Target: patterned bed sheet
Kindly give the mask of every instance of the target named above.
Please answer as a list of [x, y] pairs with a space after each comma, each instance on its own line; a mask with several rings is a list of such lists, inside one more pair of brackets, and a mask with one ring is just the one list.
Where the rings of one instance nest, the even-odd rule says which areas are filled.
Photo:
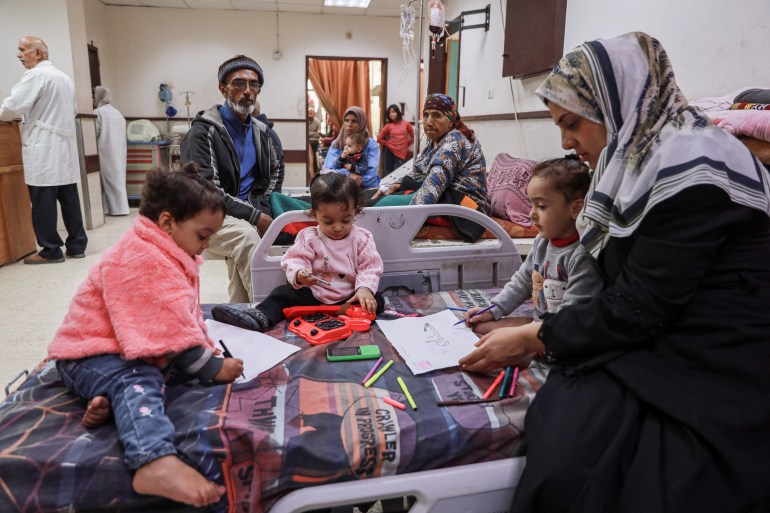
[[[438, 408], [436, 401], [479, 398], [496, 376], [461, 373], [458, 369], [449, 369], [415, 377], [376, 325], [335, 345], [377, 344], [385, 360], [394, 359], [394, 365], [369, 389], [359, 384], [371, 367], [372, 361], [328, 363], [325, 358], [326, 346], [312, 346], [288, 331], [282, 322], [268, 334], [304, 348], [274, 368], [243, 385], [204, 387], [190, 383], [166, 384], [167, 413], [175, 424], [179, 456], [211, 479], [226, 484], [227, 496], [209, 511], [239, 513], [267, 511], [278, 498], [295, 489], [323, 484], [399, 474], [519, 456], [523, 451], [522, 431], [526, 408], [545, 379], [546, 372], [535, 365], [520, 374], [517, 397], [488, 404]], [[89, 431], [81, 425], [86, 402], [66, 391], [53, 364], [44, 363], [0, 405], [0, 511], [7, 513], [79, 511], [120, 512], [183, 512], [199, 510], [158, 498], [133, 493], [130, 472], [124, 461], [113, 423]], [[401, 313], [432, 314], [448, 306], [471, 306], [489, 301], [482, 291], [457, 291], [389, 298], [390, 308]], [[385, 394], [406, 403], [395, 378], [404, 377], [419, 409], [398, 410], [380, 400]]]

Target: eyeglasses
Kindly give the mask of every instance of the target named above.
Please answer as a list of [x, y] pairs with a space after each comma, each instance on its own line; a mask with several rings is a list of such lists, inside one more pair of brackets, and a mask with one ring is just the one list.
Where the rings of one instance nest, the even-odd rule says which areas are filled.
[[234, 89], [243, 90], [247, 88], [254, 90], [260, 90], [261, 86], [260, 82], [256, 80], [248, 81], [244, 79], [233, 79], [230, 84]]

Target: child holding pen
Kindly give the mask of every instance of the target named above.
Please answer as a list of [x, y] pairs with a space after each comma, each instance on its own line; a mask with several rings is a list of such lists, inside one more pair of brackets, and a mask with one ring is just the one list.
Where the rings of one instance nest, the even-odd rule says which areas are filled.
[[[464, 314], [467, 322], [479, 333], [486, 334], [496, 328], [522, 324], [519, 319], [502, 319], [531, 297], [534, 305], [533, 321], [540, 321], [546, 313], [554, 313], [568, 305], [588, 300], [603, 289], [603, 282], [597, 270], [595, 260], [580, 243], [576, 223], [577, 218], [583, 206], [590, 182], [589, 168], [576, 157], [571, 156], [543, 161], [535, 167], [528, 188], [528, 196], [532, 204], [530, 216], [539, 233], [535, 238], [532, 249], [524, 262], [499, 294], [491, 300], [493, 307], [481, 314], [482, 307], [471, 308]], [[486, 337], [482, 337], [476, 345], [482, 345]]]
[[197, 507], [202, 507], [219, 501], [225, 489], [179, 459], [174, 443], [176, 429], [164, 411], [164, 370], [171, 365], [186, 374], [207, 383], [230, 383], [243, 371], [242, 360], [215, 357], [215, 347], [207, 334], [198, 299], [200, 254], [208, 245], [209, 238], [222, 226], [226, 206], [218, 189], [199, 174], [193, 164], [178, 172], [153, 171], [147, 175], [138, 216], [133, 225], [90, 271], [88, 277], [78, 290], [62, 324], [48, 348], [48, 357], [54, 359], [62, 380], [68, 389], [89, 401], [82, 423], [89, 428], [99, 427], [113, 414], [126, 462], [134, 471], [133, 490], [139, 494], [160, 496]]
[[277, 287], [258, 306], [242, 310], [226, 305], [217, 306], [211, 312], [215, 320], [247, 329], [264, 332], [285, 318], [282, 311], [286, 307], [359, 303], [366, 312], [381, 313], [384, 308], [384, 300], [377, 290], [383, 269], [383, 265], [370, 232], [354, 224], [355, 217], [361, 212], [364, 203], [360, 186], [346, 175], [335, 173], [315, 175], [310, 184], [311, 209], [309, 214], [318, 221], [318, 226], [311, 226], [300, 231], [293, 246], [282, 257], [282, 266], [287, 276], [288, 284]]

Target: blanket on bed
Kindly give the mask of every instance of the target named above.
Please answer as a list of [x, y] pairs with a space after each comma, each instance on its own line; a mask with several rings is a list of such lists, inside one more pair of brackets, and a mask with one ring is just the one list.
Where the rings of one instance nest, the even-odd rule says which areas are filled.
[[[331, 365], [324, 359], [325, 346], [311, 346], [287, 330], [282, 321], [269, 334], [305, 349], [246, 384], [209, 387], [170, 383], [167, 389], [167, 413], [177, 427], [177, 444], [181, 458], [215, 480], [227, 484], [227, 497], [210, 512], [264, 512], [273, 502], [293, 489], [335, 482], [376, 477], [505, 458], [523, 454], [521, 435], [526, 408], [545, 378], [547, 369], [535, 366], [520, 374], [518, 396], [495, 403], [445, 408], [436, 406], [436, 401], [480, 397], [493, 380], [493, 375], [472, 375], [449, 369], [415, 377], [376, 326], [336, 344], [351, 345], [378, 344], [385, 359], [396, 362], [370, 389], [359, 384], [373, 362], [348, 362]], [[0, 405], [0, 512], [55, 512], [68, 511], [133, 512], [184, 512], [196, 510], [170, 501], [135, 494], [131, 488], [131, 474], [123, 459], [113, 423], [89, 431], [81, 425], [86, 402], [66, 391], [52, 363], [39, 367], [30, 378]], [[434, 313], [447, 306], [472, 306], [488, 300], [482, 291], [458, 291], [390, 298], [390, 308], [404, 313]], [[419, 410], [396, 410], [379, 399], [384, 394], [403, 400], [396, 376], [405, 376]]]

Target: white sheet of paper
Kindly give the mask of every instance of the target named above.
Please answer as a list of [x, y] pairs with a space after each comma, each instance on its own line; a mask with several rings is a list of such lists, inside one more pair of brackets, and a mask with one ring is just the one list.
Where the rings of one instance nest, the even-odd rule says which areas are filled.
[[264, 372], [270, 369], [300, 349], [300, 348], [276, 339], [262, 333], [244, 329], [209, 319], [206, 322], [209, 335], [216, 343], [217, 347], [222, 348], [218, 340], [223, 340], [234, 358], [240, 358], [244, 363], [244, 376], [237, 378], [235, 383], [247, 382]]
[[478, 340], [478, 336], [463, 324], [453, 326], [459, 319], [452, 311], [444, 310], [438, 313], [422, 317], [408, 317], [395, 320], [378, 320], [377, 324], [391, 343], [395, 347], [410, 369], [416, 375], [425, 373], [444, 368], [457, 367], [459, 359], [475, 349], [474, 343]]

